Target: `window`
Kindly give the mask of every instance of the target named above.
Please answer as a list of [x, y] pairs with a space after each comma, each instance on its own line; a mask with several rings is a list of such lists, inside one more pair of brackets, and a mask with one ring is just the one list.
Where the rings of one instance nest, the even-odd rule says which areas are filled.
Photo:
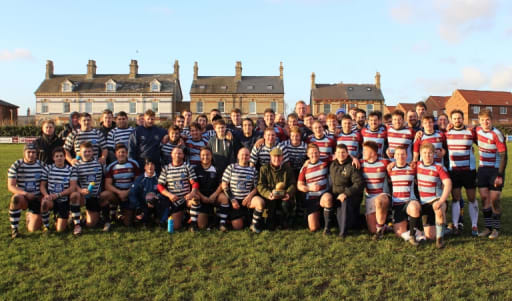
[[152, 101], [152, 109], [156, 114], [158, 111], [158, 102], [154, 101], [153, 103]]
[[203, 113], [203, 103], [200, 101], [196, 103], [196, 112], [199, 113]]
[[109, 82], [106, 84], [106, 88], [107, 92], [114, 92], [115, 90], [115, 84], [113, 82]]
[[71, 86], [70, 84], [66, 82], [65, 84], [64, 82], [62, 88], [63, 92], [70, 92], [71, 90]]
[[247, 90], [253, 90], [254, 89], [254, 85], [248, 85], [247, 88]]
[[435, 110], [433, 111], [433, 115], [436, 119], [438, 117], [438, 113], [437, 110]]
[[92, 102], [86, 102], [85, 105], [85, 112], [90, 113], [92, 113]]
[[65, 102], [64, 104], [63, 102], [63, 112], [65, 113], [69, 113], [70, 111], [70, 104], [69, 102]]
[[474, 114], [478, 114], [480, 111], [480, 107], [478, 106], [473, 106], [473, 112]]
[[224, 102], [218, 102], [218, 110], [222, 113], [226, 112], [225, 111], [225, 106]]
[[357, 104], [351, 103], [350, 106], [350, 108], [357, 108]]
[[491, 106], [487, 106], [486, 109], [490, 111], [491, 113], [492, 111], [492, 107]]
[[249, 113], [252, 114], [256, 114], [256, 102], [253, 101], [249, 103]]
[[367, 87], [367, 91], [371, 91], [373, 89], [371, 87]]
[[507, 114], [507, 107], [500, 107], [500, 114]]
[[207, 87], [204, 85], [200, 85], [199, 87], [200, 89], [204, 89]]
[[136, 102], [130, 102], [129, 109], [129, 111], [131, 114], [135, 114], [136, 112]]
[[353, 91], [353, 87], [348, 87], [349, 92], [350, 91]]
[[160, 90], [158, 83], [154, 82], [151, 85], [151, 92], [159, 92]]
[[113, 112], [114, 110], [114, 106], [112, 101], [108, 101], [110, 102], [107, 102], [107, 109]]
[[277, 103], [275, 102], [271, 102], [271, 108], [276, 114], [278, 110], [277, 109]]
[[366, 112], [369, 113], [373, 111], [374, 109], [374, 105], [372, 104], [367, 104], [366, 107]]
[[324, 113], [330, 113], [331, 111], [331, 105], [329, 104], [324, 104], [323, 107], [324, 107], [323, 110]]
[[225, 90], [227, 90], [227, 86], [224, 85], [220, 87], [220, 89]]
[[267, 85], [267, 89], [270, 90], [274, 89], [273, 88], [273, 86], [271, 85]]
[[42, 103], [42, 113], [48, 113], [48, 104], [46, 103]]

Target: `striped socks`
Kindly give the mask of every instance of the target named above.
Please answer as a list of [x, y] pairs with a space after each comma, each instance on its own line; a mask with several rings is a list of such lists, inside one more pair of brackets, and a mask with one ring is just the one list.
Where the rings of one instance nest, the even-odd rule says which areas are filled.
[[218, 206], [217, 216], [219, 217], [221, 226], [222, 225], [225, 225], [227, 221], [230, 205], [228, 204], [220, 204], [219, 208]]
[[80, 207], [79, 205], [75, 205], [71, 204], [70, 207], [70, 209], [74, 225], [80, 224], [81, 213], [80, 212]]
[[201, 208], [201, 204], [197, 205], [192, 205], [190, 209], [190, 217], [192, 224], [193, 224], [197, 225], [197, 221], [199, 213], [199, 209]]
[[482, 209], [482, 210], [484, 218], [484, 226], [490, 230], [492, 230], [493, 226], [492, 209], [490, 208], [486, 208]]
[[19, 221], [21, 216], [21, 209], [17, 209], [13, 210], [9, 210], [9, 217], [12, 230], [13, 229], [17, 230], [18, 228]]
[[46, 229], [49, 229], [50, 223], [50, 215], [49, 211], [45, 211], [47, 212], [42, 212], [41, 215], [43, 224]]
[[501, 227], [500, 219], [501, 215], [502, 214], [494, 214], [493, 212], [492, 217], [492, 227], [497, 230], [499, 231]]
[[255, 209], [253, 213], [253, 216], [252, 223], [256, 228], [260, 229], [260, 227], [263, 217], [263, 211], [258, 211], [260, 210]]

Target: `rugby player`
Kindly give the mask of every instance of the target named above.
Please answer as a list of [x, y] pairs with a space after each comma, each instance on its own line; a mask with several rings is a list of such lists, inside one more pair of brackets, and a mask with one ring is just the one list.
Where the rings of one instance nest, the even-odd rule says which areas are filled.
[[378, 159], [383, 158], [384, 153], [387, 148], [387, 132], [386, 128], [381, 126], [381, 121], [380, 116], [376, 111], [369, 113], [368, 122], [368, 127], [363, 127], [360, 132], [363, 138], [363, 143], [368, 141], [372, 141], [376, 143], [378, 147], [377, 151]]
[[[72, 167], [77, 164], [78, 160], [76, 157], [72, 157], [72, 152], [78, 155], [80, 150], [80, 147], [83, 142], [90, 142], [93, 148], [93, 158], [103, 165], [106, 163], [108, 152], [107, 146], [103, 134], [97, 129], [92, 128], [92, 121], [90, 113], [82, 113], [80, 119], [80, 129], [72, 132], [67, 136], [64, 146], [66, 153], [66, 159]], [[79, 155], [83, 157], [83, 154]]]
[[392, 114], [392, 126], [387, 129], [387, 136], [388, 146], [386, 153], [389, 159], [393, 161], [394, 159], [394, 152], [397, 147], [401, 146], [405, 148], [407, 153], [407, 162], [411, 162], [413, 158], [412, 153], [412, 145], [414, 138], [415, 133], [413, 129], [404, 126], [404, 115], [403, 111], [399, 110], [395, 110]]

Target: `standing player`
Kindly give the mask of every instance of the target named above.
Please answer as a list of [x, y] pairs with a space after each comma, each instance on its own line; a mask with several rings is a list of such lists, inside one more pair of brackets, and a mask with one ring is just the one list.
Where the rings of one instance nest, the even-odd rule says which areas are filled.
[[[102, 164], [106, 163], [108, 152], [103, 134], [97, 129], [92, 129], [92, 124], [91, 115], [88, 113], [82, 113], [80, 120], [80, 129], [72, 132], [67, 136], [64, 146], [66, 153], [66, 160], [73, 166], [79, 162], [77, 158], [72, 157], [72, 152], [78, 155], [83, 142], [90, 142], [92, 146], [94, 159]], [[83, 157], [83, 154], [79, 155]]]
[[353, 121], [349, 115], [344, 115], [341, 121], [341, 130], [338, 135], [337, 140], [337, 145], [344, 144], [347, 148], [350, 156], [354, 158], [360, 158], [361, 154], [361, 148], [363, 140], [360, 132], [352, 129], [352, 125]]
[[378, 158], [382, 158], [386, 148], [387, 148], [387, 131], [385, 127], [381, 127], [381, 121], [380, 116], [376, 111], [369, 113], [368, 122], [368, 127], [361, 128], [361, 134], [363, 138], [363, 143], [368, 141], [372, 141], [376, 143], [378, 147], [377, 152]]
[[434, 145], [435, 149], [435, 162], [440, 163], [444, 165], [443, 160], [446, 153], [446, 138], [444, 133], [434, 129], [434, 117], [431, 115], [424, 115], [422, 121], [423, 131], [419, 132], [414, 142], [414, 161], [419, 161], [419, 153], [420, 147], [422, 143], [428, 142]]
[[327, 128], [325, 131], [326, 136], [336, 141], [337, 136], [340, 131], [339, 124], [337, 118], [335, 114], [331, 113], [327, 115], [326, 120]]
[[387, 129], [388, 148], [386, 151], [387, 157], [394, 161], [394, 152], [396, 148], [400, 146], [405, 148], [407, 152], [407, 162], [411, 162], [413, 158], [412, 153], [412, 141], [413, 143], [415, 133], [413, 129], [404, 126], [404, 115], [403, 111], [399, 110], [395, 110], [392, 114], [392, 126]]
[[250, 159], [250, 164], [258, 169], [262, 166], [270, 162], [270, 153], [274, 148], [278, 148], [282, 150], [284, 155], [284, 161], [288, 163], [288, 158], [286, 150], [282, 148], [282, 145], [278, 144], [277, 137], [275, 132], [273, 128], [266, 128], [264, 131], [264, 143], [259, 145], [258, 146], [258, 142], [253, 148], [251, 152]]
[[160, 143], [160, 161], [163, 166], [168, 165], [171, 161], [171, 154], [173, 149], [177, 147], [182, 149], [186, 148], [180, 135], [180, 129], [177, 125], [173, 125], [168, 128], [169, 141], [165, 143]]
[[107, 146], [110, 150], [114, 151], [115, 147], [119, 142], [127, 146], [128, 148], [129, 144], [129, 140], [130, 136], [134, 130], [133, 128], [128, 126], [128, 116], [124, 111], [120, 111], [122, 112], [117, 113], [116, 120], [116, 125], [117, 127], [112, 130], [108, 133]]
[[320, 121], [313, 121], [312, 127], [313, 133], [306, 141], [307, 144], [314, 144], [318, 147], [320, 154], [320, 160], [324, 161], [324, 162], [328, 163], [332, 161], [336, 146], [336, 140], [332, 138], [326, 137], [324, 129]]
[[497, 129], [492, 126], [492, 113], [486, 109], [481, 111], [478, 116], [480, 126], [476, 127], [476, 132], [479, 149], [480, 159], [479, 157], [478, 181], [479, 193], [482, 198], [485, 229], [479, 236], [494, 239], [498, 237], [500, 226], [501, 209], [500, 198], [504, 182], [505, 172], [507, 161], [507, 147], [505, 143], [503, 134]]
[[276, 124], [275, 123], [275, 114], [273, 110], [269, 108], [266, 108], [264, 112], [264, 119], [266, 128], [269, 128], [274, 130], [276, 134], [276, 139], [278, 143], [282, 141], [284, 141], [288, 139], [288, 138], [283, 128], [282, 128]]
[[281, 143], [281, 146], [285, 153], [287, 153], [288, 161], [293, 169], [295, 174], [298, 175], [303, 165], [307, 158], [306, 156], [307, 152], [307, 146], [305, 142], [301, 140], [301, 133], [299, 128], [296, 126], [290, 129], [289, 134], [290, 138], [288, 140]]
[[201, 149], [207, 145], [208, 141], [201, 136], [200, 127], [197, 123], [193, 122], [190, 126], [190, 138], [185, 141], [186, 150], [187, 156], [187, 161], [189, 165], [193, 168], [201, 164], [201, 160], [200, 155]]

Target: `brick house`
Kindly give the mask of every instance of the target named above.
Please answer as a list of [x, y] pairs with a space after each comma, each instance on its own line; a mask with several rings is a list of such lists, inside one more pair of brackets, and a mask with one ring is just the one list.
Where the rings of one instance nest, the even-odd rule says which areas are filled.
[[17, 124], [18, 114], [18, 109], [19, 107], [3, 100], [0, 100], [0, 125], [15, 125]]
[[427, 113], [433, 115], [436, 119], [441, 113], [445, 113], [446, 105], [447, 102], [450, 97], [451, 96], [429, 96], [425, 102], [427, 106]]
[[415, 111], [415, 103], [402, 103], [402, 102], [397, 104], [396, 109], [403, 111], [405, 114], [410, 110]]

